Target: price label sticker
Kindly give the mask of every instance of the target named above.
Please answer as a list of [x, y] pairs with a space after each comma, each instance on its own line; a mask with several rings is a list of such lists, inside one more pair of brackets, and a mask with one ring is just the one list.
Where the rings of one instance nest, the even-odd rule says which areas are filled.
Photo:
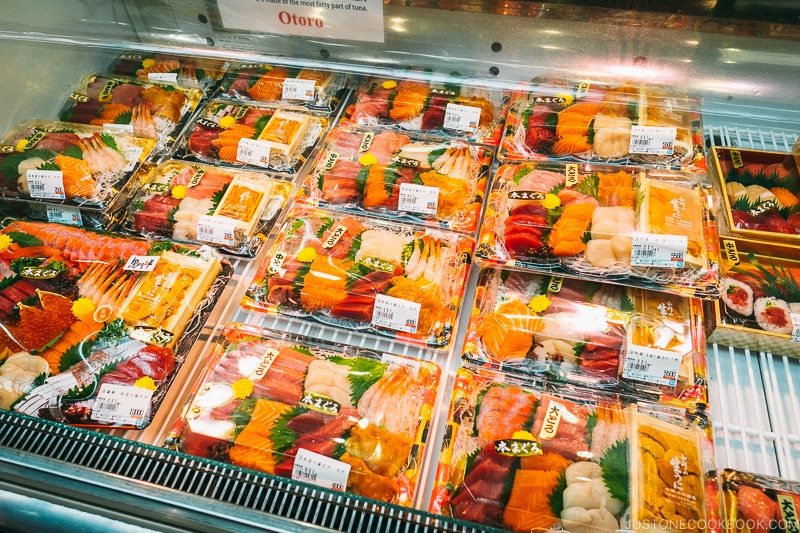
[[372, 319], [372, 325], [378, 327], [383, 327], [399, 331], [410, 333], [416, 333], [419, 321], [419, 317], [422, 304], [415, 302], [380, 294], [375, 297]]
[[290, 479], [308, 483], [325, 488], [345, 492], [351, 465], [311, 451], [300, 447], [296, 454]]
[[269, 166], [270, 156], [270, 144], [264, 141], [246, 138], [243, 138], [238, 141], [236, 159], [241, 162], [251, 164], [265, 168]]
[[629, 153], [637, 154], [672, 155], [674, 152], [674, 147], [677, 134], [677, 128], [673, 127], [632, 126], [629, 147]]
[[630, 344], [627, 349], [623, 370], [623, 378], [676, 387], [682, 358], [680, 354], [671, 351]]
[[402, 211], [419, 213], [431, 215], [435, 215], [438, 210], [438, 200], [440, 191], [438, 187], [434, 187], [407, 183], [402, 183], [400, 187], [398, 205], [398, 210]]
[[81, 213], [79, 209], [74, 207], [46, 205], [47, 221], [76, 226], [81, 226], [83, 225]]
[[235, 221], [229, 219], [207, 215], [202, 215], [198, 221], [197, 226], [197, 239], [203, 241], [230, 246], [235, 245], [235, 229], [236, 225]]
[[53, 199], [60, 199], [62, 200], [66, 198], [64, 189], [63, 176], [63, 172], [59, 170], [46, 170], [30, 169], [26, 171], [26, 176], [29, 194], [32, 198]]
[[666, 235], [643, 233], [635, 233], [632, 238], [631, 261], [632, 266], [676, 268], [683, 268], [685, 264], [685, 256], [688, 244], [688, 237], [678, 235]]
[[134, 170], [138, 164], [144, 150], [143, 147], [137, 146], [133, 146], [124, 150], [122, 155], [127, 162], [125, 169], [126, 173]]
[[476, 134], [480, 120], [481, 108], [472, 106], [468, 106], [457, 104], [447, 103], [445, 111], [443, 129], [450, 130], [465, 131], [471, 134]]
[[314, 99], [316, 81], [309, 79], [299, 79], [289, 78], [284, 80], [281, 99], [286, 100], [296, 100], [309, 101]]
[[148, 75], [148, 80], [152, 81], [172, 83], [177, 83], [178, 79], [178, 73], [174, 72], [161, 72], [163, 73], [150, 72]]
[[126, 124], [110, 123], [104, 123], [103, 126], [104, 129], [109, 132], [127, 133], [134, 134], [134, 125], [131, 123]]
[[94, 420], [113, 423], [138, 426], [144, 424], [145, 416], [149, 409], [154, 390], [125, 385], [116, 385], [104, 383], [100, 387], [99, 391], [95, 399], [91, 416]]
[[794, 342], [800, 342], [800, 313], [790, 313], [790, 316], [792, 324], [792, 329], [791, 340]]
[[148, 272], [154, 270], [159, 260], [159, 256], [151, 256], [131, 255], [123, 267], [123, 270], [130, 271]]

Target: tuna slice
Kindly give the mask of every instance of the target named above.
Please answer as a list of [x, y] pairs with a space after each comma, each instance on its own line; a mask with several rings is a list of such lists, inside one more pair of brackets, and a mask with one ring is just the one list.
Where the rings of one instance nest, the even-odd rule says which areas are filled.
[[499, 454], [494, 451], [493, 443], [481, 450], [474, 460], [462, 484], [451, 499], [452, 513], [455, 518], [490, 525], [500, 525], [502, 521], [504, 507], [503, 503], [506, 479], [510, 477], [512, 469], [518, 458]]

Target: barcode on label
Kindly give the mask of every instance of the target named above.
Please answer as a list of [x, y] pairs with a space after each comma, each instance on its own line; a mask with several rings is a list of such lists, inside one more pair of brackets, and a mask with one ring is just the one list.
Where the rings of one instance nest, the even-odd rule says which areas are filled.
[[641, 248], [635, 251], [635, 255], [638, 257], [642, 257], [649, 258], [654, 257], [656, 254], [656, 250], [651, 248]]
[[392, 312], [385, 311], [381, 310], [377, 310], [376, 309], [374, 317], [380, 319], [390, 321], [394, 320], [394, 313]]
[[39, 190], [43, 191], [45, 188], [44, 184], [36, 182], [29, 182], [29, 189], [32, 190]]
[[118, 410], [120, 404], [117, 402], [99, 402], [95, 407], [95, 409], [99, 410], [115, 412]]
[[649, 363], [638, 361], [629, 361], [627, 365], [628, 368], [633, 371], [644, 372], [648, 372], [651, 366]]

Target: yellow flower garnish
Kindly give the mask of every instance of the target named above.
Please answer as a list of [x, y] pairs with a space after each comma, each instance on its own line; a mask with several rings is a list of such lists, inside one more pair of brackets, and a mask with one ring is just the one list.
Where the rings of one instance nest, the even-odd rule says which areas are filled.
[[13, 239], [9, 236], [4, 234], [5, 235], [0, 235], [0, 251], [2, 251], [6, 249], [13, 243]]
[[184, 199], [186, 196], [186, 186], [182, 185], [178, 185], [174, 187], [173, 187], [171, 191], [171, 196], [175, 199]]
[[85, 297], [81, 297], [74, 301], [71, 307], [71, 311], [76, 318], [80, 320], [87, 314], [94, 313], [96, 306], [92, 299]]
[[15, 146], [15, 151], [20, 152], [24, 151], [26, 148], [29, 142], [27, 139], [20, 139]]
[[154, 65], [156, 61], [152, 58], [147, 58], [142, 61], [142, 67], [144, 68], [148, 68]]
[[545, 198], [541, 201], [541, 205], [546, 209], [553, 209], [561, 205], [561, 201], [559, 197], [554, 194], [549, 193], [545, 195]]
[[563, 101], [564, 100], [562, 105], [566, 107], [566, 106], [571, 105], [574, 100], [573, 96], [572, 95], [561, 93], [563, 94], [558, 94], [557, 93], [556, 98], [563, 98]]
[[232, 126], [236, 123], [236, 119], [232, 116], [228, 115], [223, 117], [219, 120], [219, 126], [223, 128], [228, 128]]
[[394, 88], [398, 86], [397, 82], [393, 80], [388, 80], [384, 82], [383, 82], [381, 86], [385, 89], [390, 89]]
[[152, 377], [148, 376], [143, 376], [135, 381], [134, 384], [135, 387], [141, 388], [149, 390], [155, 390], [156, 386], [155, 382]]
[[378, 163], [377, 159], [374, 155], [370, 153], [366, 153], [359, 158], [359, 163], [363, 165], [364, 166], [368, 166], [373, 165]]
[[235, 398], [240, 399], [244, 399], [248, 397], [254, 390], [254, 386], [253, 382], [246, 378], [240, 378], [231, 385]]
[[535, 441], [536, 439], [533, 434], [527, 431], [517, 431], [513, 433], [512, 438], [516, 440], [522, 440]]
[[299, 251], [297, 256], [297, 260], [304, 263], [310, 263], [314, 261], [318, 255], [316, 251], [313, 247], [306, 247]]
[[532, 311], [539, 313], [544, 311], [550, 306], [551, 302], [549, 298], [545, 295], [538, 295], [531, 299], [528, 306]]

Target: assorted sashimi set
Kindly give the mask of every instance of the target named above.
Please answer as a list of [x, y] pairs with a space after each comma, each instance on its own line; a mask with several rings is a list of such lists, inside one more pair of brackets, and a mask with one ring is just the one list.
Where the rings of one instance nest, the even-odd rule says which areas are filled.
[[729, 524], [728, 531], [735, 533], [787, 533], [793, 529], [797, 519], [797, 510], [800, 506], [800, 483], [769, 476], [759, 475], [726, 469], [720, 473], [724, 519]]
[[[650, 529], [718, 533], [720, 484], [725, 518], [758, 521], [749, 533], [778, 531], [800, 491], [779, 481], [737, 472], [716, 473], [708, 409], [707, 341], [800, 357], [800, 246], [800, 177], [791, 155], [714, 147], [707, 176], [698, 99], [682, 92], [646, 86], [548, 81], [509, 91], [428, 80], [428, 72], [408, 70], [409, 79], [353, 79], [349, 74], [258, 63], [238, 64], [161, 53], [118, 56], [109, 74], [91, 73], [72, 92], [57, 121], [31, 120], [12, 128], [0, 141], [0, 312], [0, 409], [96, 430], [173, 427], [164, 445], [188, 454], [400, 506], [420, 508], [475, 525], [524, 532], [607, 533]], [[227, 322], [229, 306], [246, 322], [279, 316], [289, 331], [239, 323], [207, 324], [210, 315]], [[313, 327], [349, 339], [343, 344], [288, 332]], [[217, 337], [201, 346], [197, 339], [211, 325]], [[234, 280], [239, 306], [223, 301]], [[223, 316], [211, 314], [220, 300]]]
[[302, 109], [280, 108], [238, 104], [227, 100], [214, 100], [206, 105], [202, 113], [194, 122], [187, 135], [184, 145], [177, 150], [176, 156], [208, 163], [242, 167], [247, 165], [280, 172], [293, 173], [299, 170], [326, 129], [329, 121], [326, 117], [313, 115]]
[[214, 245], [222, 251], [252, 257], [257, 254], [265, 240], [261, 235], [269, 232], [272, 224], [287, 202], [292, 190], [292, 185], [284, 181], [268, 177], [258, 173], [173, 160], [161, 164], [143, 178], [140, 191], [132, 201], [126, 223], [126, 229], [145, 236], [162, 236], [176, 240]]
[[365, 126], [386, 126], [399, 130], [452, 135], [482, 144], [496, 146], [500, 141], [509, 95], [506, 91], [492, 90], [464, 85], [440, 85], [412, 79], [370, 78], [357, 89], [356, 97], [344, 112], [340, 125]]
[[383, 334], [408, 342], [443, 348], [449, 348], [465, 287], [470, 256], [474, 243], [469, 237], [420, 227], [391, 225], [377, 220], [300, 207], [291, 211], [270, 252], [265, 257], [241, 304], [247, 308], [309, 319], [350, 329]]
[[335, 467], [327, 485], [363, 496], [407, 506], [413, 499], [440, 374], [438, 365], [401, 356], [311, 343], [309, 339], [280, 337], [253, 326], [230, 324], [225, 327], [181, 422], [178, 445], [182, 451], [301, 481], [308, 481], [308, 460], [326, 460]]
[[693, 175], [668, 173], [663, 171], [618, 167], [551, 165], [527, 162], [501, 165], [496, 171], [483, 219], [476, 256], [486, 263], [577, 276], [599, 281], [618, 280], [630, 285], [682, 292], [693, 290], [699, 295], [715, 296], [718, 292], [719, 279], [713, 264], [717, 263], [716, 229], [712, 222], [712, 209], [708, 202], [710, 188]]
[[360, 214], [374, 215], [393, 220], [421, 223], [471, 233], [476, 231], [481, 211], [492, 157], [490, 148], [473, 146], [464, 141], [418, 136], [386, 130], [340, 128], [330, 131], [325, 142], [305, 180], [297, 197], [298, 202]]

